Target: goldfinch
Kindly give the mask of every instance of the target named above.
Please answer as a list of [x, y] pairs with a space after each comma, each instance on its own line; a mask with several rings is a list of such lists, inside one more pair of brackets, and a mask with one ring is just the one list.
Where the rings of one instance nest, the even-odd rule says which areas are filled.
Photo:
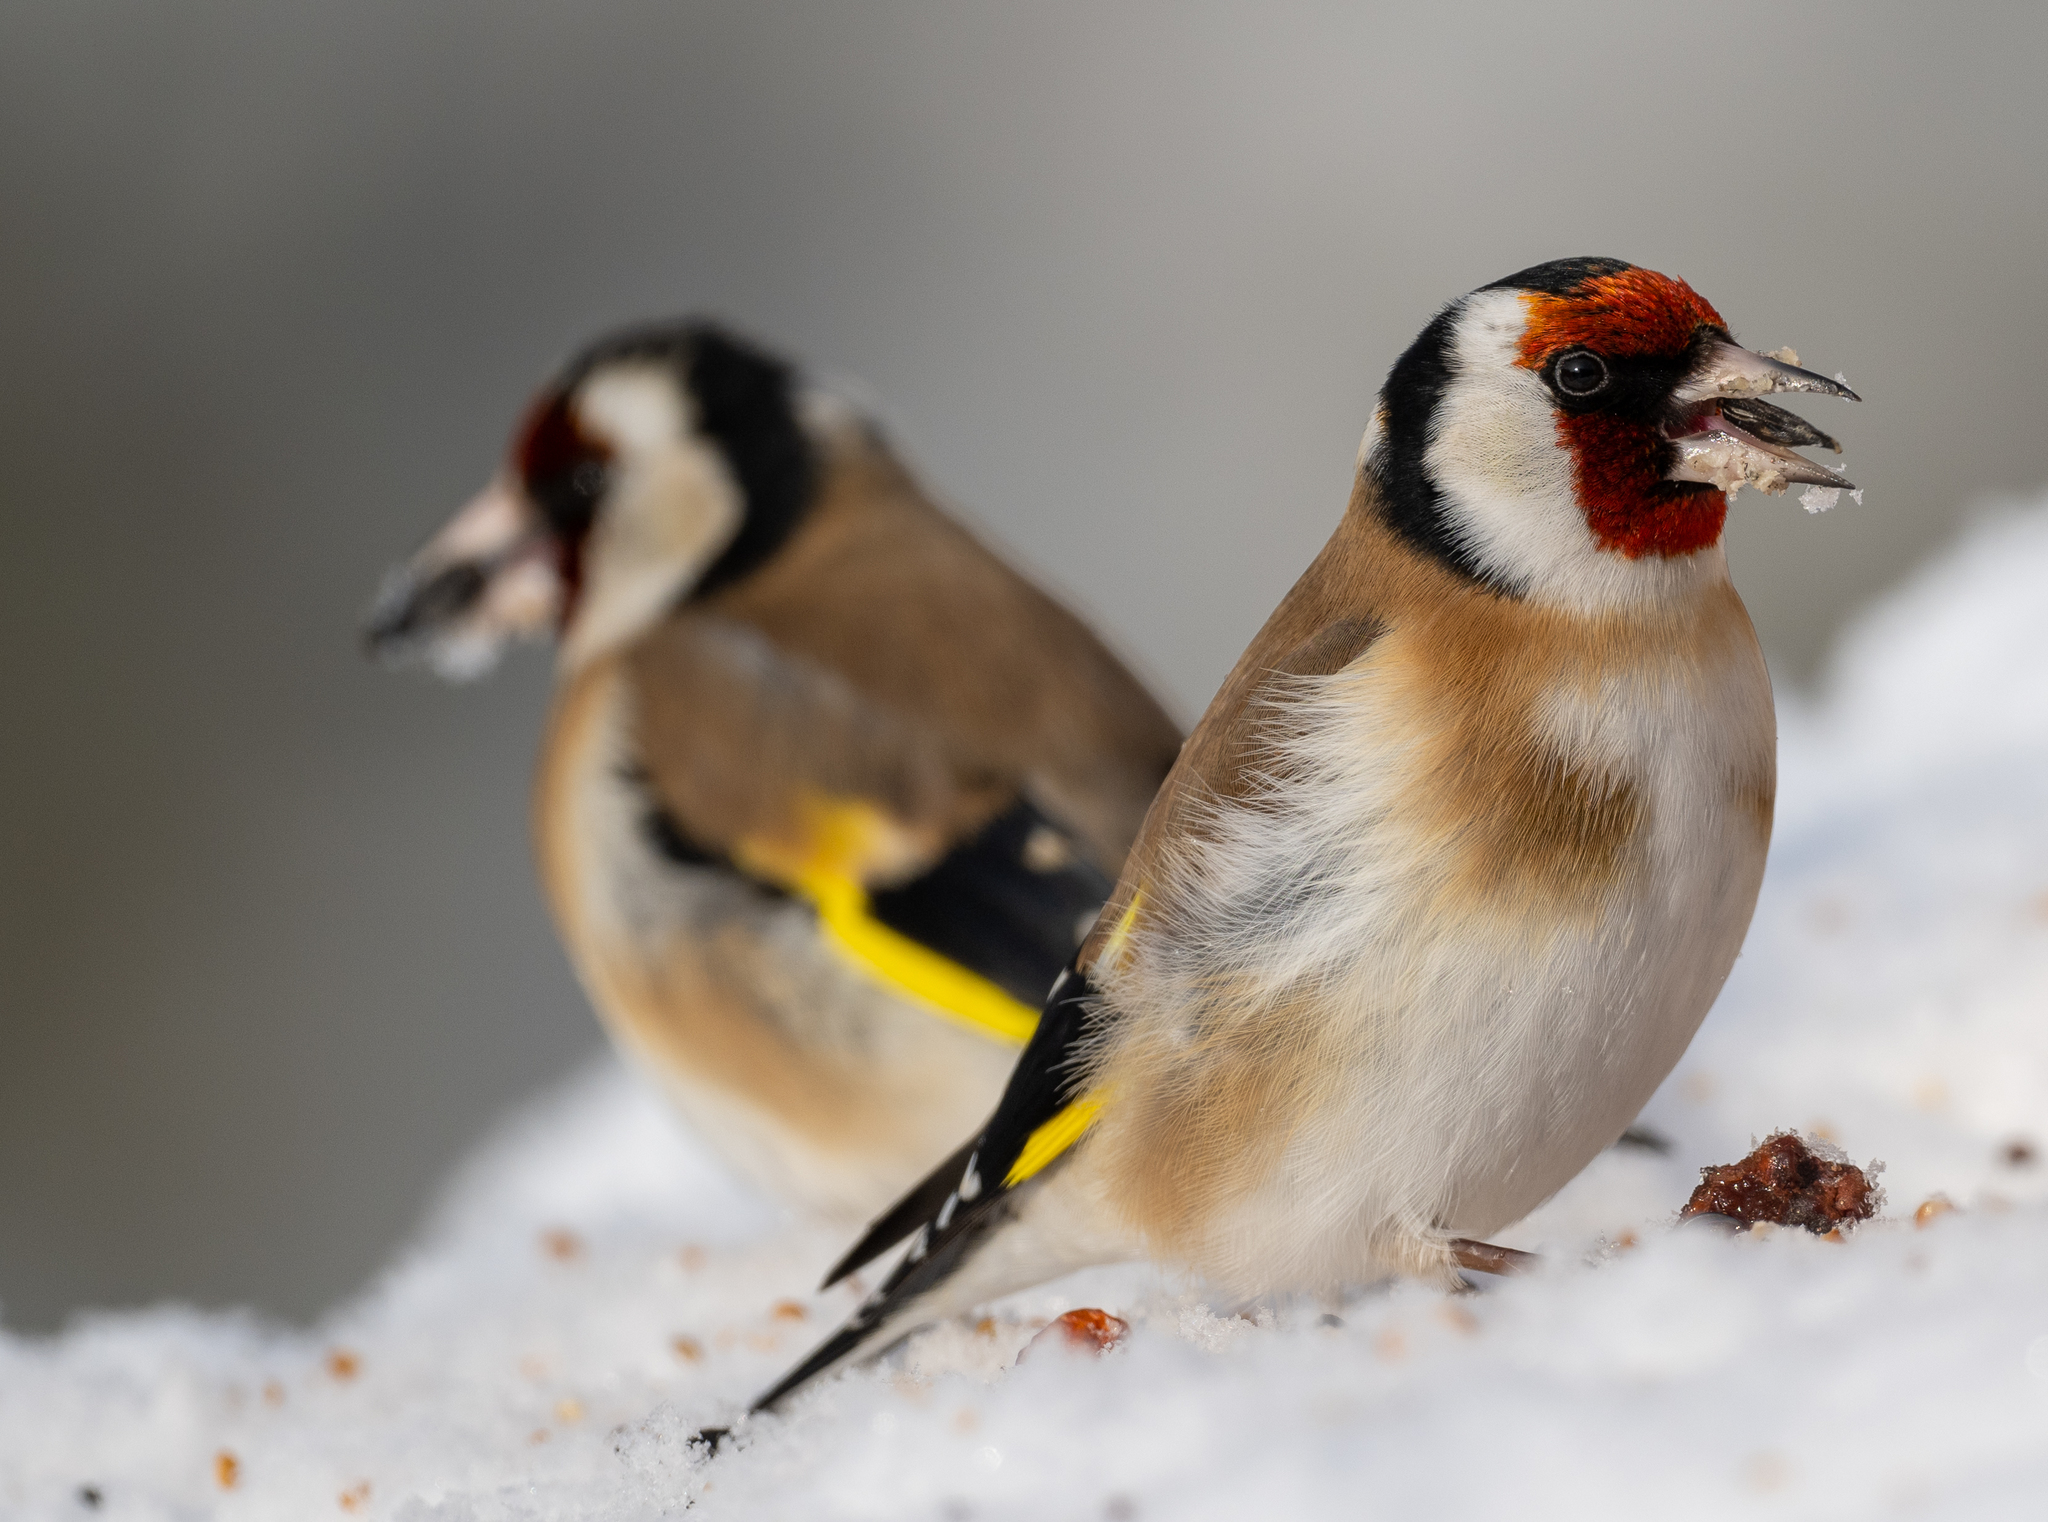
[[1482, 1240], [1545, 1200], [1622, 1133], [1685, 1048], [1732, 966], [1759, 892], [1775, 797], [1775, 719], [1765, 666], [1721, 549], [1729, 490], [1852, 487], [1786, 446], [1833, 442], [1761, 395], [1792, 390], [1853, 398], [1845, 385], [1735, 345], [1717, 311], [1681, 281], [1605, 258], [1542, 264], [1481, 289], [1443, 309], [1393, 367], [1364, 437], [1349, 506], [1334, 535], [1237, 664], [1198, 725], [1153, 806], [1098, 926], [1058, 984], [991, 1120], [951, 1161], [880, 1220], [827, 1279], [833, 1283], [908, 1236], [908, 1252], [848, 1324], [754, 1404], [762, 1410], [848, 1357], [877, 1353], [919, 1326], [1081, 1266], [1148, 1255], [1244, 1295], [1320, 1292], [1397, 1273], [1448, 1282], [1461, 1266], [1500, 1271], [1518, 1256]]
[[896, 1196], [990, 1110], [1054, 980], [1092, 921], [1181, 739], [1158, 703], [1080, 622], [937, 508], [872, 424], [752, 345], [708, 323], [679, 322], [622, 331], [587, 348], [533, 402], [498, 477], [390, 579], [366, 631], [373, 651], [424, 658], [449, 676], [474, 675], [516, 636], [556, 637], [558, 679], [539, 769], [534, 822], [546, 891], [573, 963], [610, 1032], [730, 1163], [791, 1204], [859, 1219]]

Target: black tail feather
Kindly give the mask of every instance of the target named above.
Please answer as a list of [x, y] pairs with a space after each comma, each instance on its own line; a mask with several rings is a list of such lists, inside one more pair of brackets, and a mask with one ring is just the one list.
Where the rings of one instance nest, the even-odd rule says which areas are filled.
[[866, 1308], [819, 1346], [772, 1387], [756, 1398], [749, 1407], [749, 1414], [770, 1410], [792, 1392], [854, 1353], [866, 1342], [881, 1308], [876, 1306], [877, 1317], [869, 1317]]
[[939, 1232], [935, 1238], [922, 1235], [910, 1254], [895, 1267], [885, 1284], [862, 1304], [850, 1320], [749, 1406], [749, 1414], [770, 1410], [795, 1390], [853, 1355], [874, 1356], [885, 1352], [924, 1324], [922, 1320], [904, 1315], [914, 1303], [952, 1277], [998, 1224], [1012, 1217], [1013, 1202], [1001, 1198], [956, 1219], [949, 1230]]
[[[1038, 1026], [988, 1126], [871, 1227], [826, 1279], [828, 1287], [909, 1235], [913, 1242], [879, 1289], [864, 1301], [849, 1321], [750, 1405], [750, 1413], [770, 1410], [801, 1387], [852, 1356], [878, 1356], [920, 1326], [917, 1304], [952, 1277], [998, 1227], [1014, 1218], [1019, 1200], [1008, 1176], [1032, 1133], [1069, 1103], [1078, 1080], [1070, 1064], [1094, 1014], [1094, 990], [1080, 969], [1071, 966], [1055, 983]], [[1026, 1177], [1017, 1187], [1037, 1189], [1043, 1177]]]
[[978, 1136], [966, 1143], [871, 1225], [861, 1239], [835, 1264], [819, 1287], [826, 1290], [868, 1264], [934, 1218], [958, 1183], [979, 1140]]

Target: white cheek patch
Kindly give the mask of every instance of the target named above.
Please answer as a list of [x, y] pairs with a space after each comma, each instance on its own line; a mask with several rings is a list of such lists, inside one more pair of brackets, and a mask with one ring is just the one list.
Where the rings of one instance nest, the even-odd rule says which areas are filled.
[[743, 514], [739, 489], [718, 454], [695, 435], [689, 400], [670, 371], [655, 365], [614, 365], [597, 372], [579, 388], [575, 401], [579, 422], [613, 450], [609, 488], [584, 549], [580, 595], [562, 647], [562, 665], [572, 669], [632, 638], [653, 624], [737, 533]]
[[617, 476], [585, 547], [580, 601], [564, 640], [562, 661], [572, 668], [628, 640], [655, 622], [731, 540], [742, 522], [740, 493], [729, 472], [711, 448], [674, 439], [662, 447], [613, 467]]
[[1453, 329], [1450, 357], [1453, 374], [1437, 403], [1426, 461], [1454, 537], [1486, 573], [1532, 601], [1591, 612], [1649, 601], [1697, 578], [1699, 561], [1719, 556], [1632, 559], [1601, 547], [1577, 498], [1573, 456], [1560, 438], [1554, 401], [1538, 374], [1517, 362], [1527, 317], [1520, 292], [1482, 291], [1468, 299]]

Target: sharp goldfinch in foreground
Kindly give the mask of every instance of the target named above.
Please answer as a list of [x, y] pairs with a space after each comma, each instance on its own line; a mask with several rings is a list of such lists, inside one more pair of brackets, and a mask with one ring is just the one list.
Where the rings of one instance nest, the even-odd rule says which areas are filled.
[[1680, 1056], [1729, 972], [1754, 909], [1771, 828], [1776, 729], [1767, 671], [1720, 545], [1729, 489], [1850, 485], [1785, 447], [1833, 441], [1759, 396], [1781, 390], [1852, 396], [1844, 385], [1734, 345], [1716, 311], [1682, 282], [1610, 259], [1573, 259], [1528, 269], [1449, 305], [1393, 367], [1367, 430], [1345, 518], [1223, 684], [1154, 803], [1099, 925], [1061, 979], [992, 1119], [948, 1164], [880, 1221], [832, 1274], [836, 1280], [908, 1236], [908, 1253], [847, 1326], [755, 1404], [761, 1410], [845, 1358], [878, 1352], [920, 1325], [1081, 1266], [1147, 1255], [1241, 1293], [1322, 1292], [1398, 1272], [1440, 1280], [1512, 1257], [1482, 1240], [1535, 1208], [1621, 1133]]
[[424, 655], [453, 676], [483, 669], [508, 637], [558, 635], [558, 682], [536, 789], [536, 830], [545, 883], [565, 944], [608, 1027], [728, 1160], [791, 1202], [835, 1213], [869, 1214], [930, 1168], [993, 1105], [1051, 983], [1095, 915], [1180, 741], [1161, 708], [1085, 627], [936, 508], [869, 422], [798, 380], [784, 363], [704, 323], [632, 329], [590, 347], [541, 393], [516, 435], [506, 469], [394, 577], [370, 625], [373, 649]]

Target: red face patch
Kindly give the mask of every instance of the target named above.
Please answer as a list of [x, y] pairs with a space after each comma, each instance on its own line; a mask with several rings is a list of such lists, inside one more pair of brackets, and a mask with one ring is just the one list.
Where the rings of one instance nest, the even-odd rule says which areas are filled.
[[549, 484], [570, 478], [578, 468], [589, 463], [603, 464], [611, 451], [584, 432], [566, 396], [558, 392], [547, 392], [533, 403], [515, 434], [510, 456], [521, 479], [532, 490], [543, 490]]
[[[1651, 423], [1595, 411], [1558, 415], [1559, 446], [1572, 451], [1577, 497], [1600, 546], [1634, 559], [1650, 555], [1673, 557], [1693, 553], [1717, 541], [1726, 522], [1726, 494], [1664, 479], [1671, 451], [1660, 429]], [[1569, 295], [1523, 293], [1528, 323], [1519, 347], [1518, 363], [1536, 370], [1562, 351], [1583, 348], [1610, 359], [1681, 358], [1703, 328], [1727, 330], [1718, 312], [1683, 281], [1641, 268], [1588, 279]]]
[[547, 522], [563, 589], [560, 622], [565, 629], [578, 604], [582, 585], [584, 553], [611, 450], [583, 430], [566, 395], [550, 390], [533, 403], [514, 437], [510, 458], [528, 496]]

